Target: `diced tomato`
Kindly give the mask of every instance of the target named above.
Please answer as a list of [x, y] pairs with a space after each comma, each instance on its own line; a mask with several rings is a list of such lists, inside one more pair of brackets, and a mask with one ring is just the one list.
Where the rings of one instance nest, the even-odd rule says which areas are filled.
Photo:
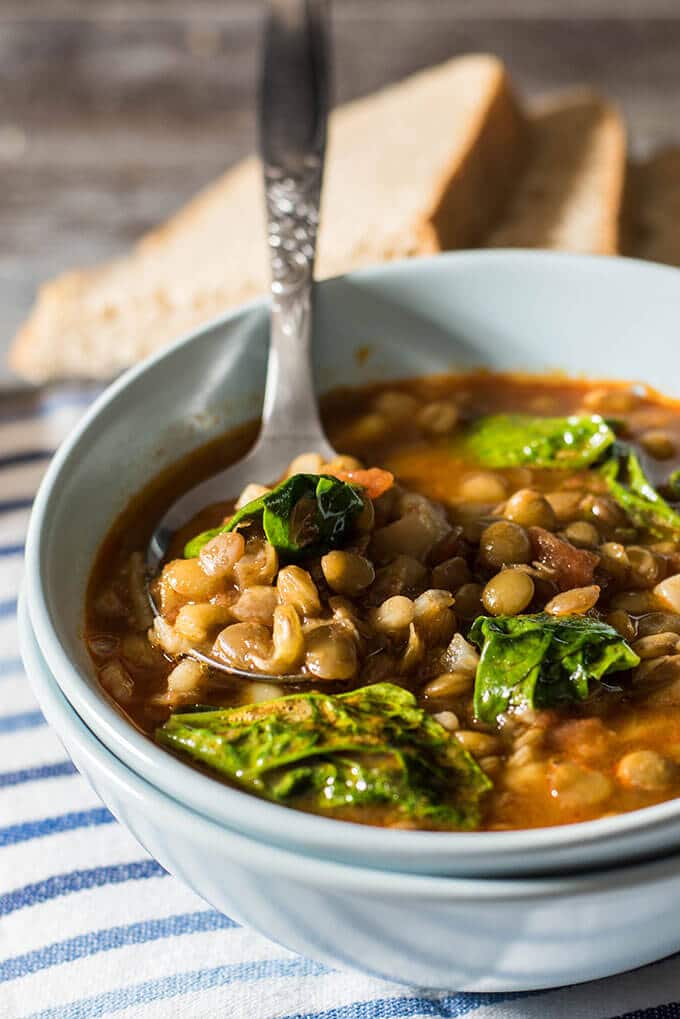
[[371, 468], [346, 471], [329, 472], [338, 479], [364, 488], [370, 499], [375, 500], [391, 488], [394, 482], [394, 477], [392, 473], [380, 468]]
[[576, 547], [543, 528], [536, 526], [530, 526], [528, 532], [531, 540], [533, 557], [551, 570], [555, 582], [560, 591], [570, 590], [575, 587], [584, 587], [593, 584], [595, 570], [601, 558], [595, 553]]

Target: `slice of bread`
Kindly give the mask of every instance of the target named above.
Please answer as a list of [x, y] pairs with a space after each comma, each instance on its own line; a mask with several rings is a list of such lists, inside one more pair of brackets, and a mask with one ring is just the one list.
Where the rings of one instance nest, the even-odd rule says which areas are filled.
[[668, 147], [657, 153], [647, 160], [632, 166], [628, 207], [628, 234], [624, 253], [645, 259], [680, 267], [680, 232], [678, 228], [680, 221], [680, 148]]
[[[478, 243], [504, 206], [518, 176], [525, 153], [525, 121], [514, 98], [503, 65], [491, 55], [471, 55], [453, 59], [332, 113], [316, 273], [321, 279], [365, 264]], [[10, 354], [11, 367], [34, 382], [56, 377], [108, 377], [232, 306], [266, 292], [268, 282], [261, 176], [258, 161], [251, 157], [236, 166], [161, 227], [144, 237], [131, 253], [96, 270], [67, 273], [42, 288], [32, 314], [16, 338]]]
[[582, 92], [555, 98], [535, 108], [531, 121], [531, 155], [525, 172], [501, 220], [485, 239], [485, 247], [538, 247], [578, 252], [613, 254], [620, 250], [620, 220], [626, 169], [626, 134], [624, 122], [617, 110], [594, 93]]

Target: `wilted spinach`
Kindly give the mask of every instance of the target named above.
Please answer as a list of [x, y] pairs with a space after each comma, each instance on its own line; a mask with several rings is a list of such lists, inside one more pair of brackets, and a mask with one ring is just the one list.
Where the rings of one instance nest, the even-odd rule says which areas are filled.
[[666, 487], [672, 496], [677, 499], [680, 499], [680, 469], [673, 470], [666, 481]]
[[676, 532], [680, 533], [680, 514], [673, 509], [656, 490], [644, 473], [637, 455], [627, 446], [617, 443], [612, 457], [605, 462], [600, 469], [612, 495], [635, 526], [645, 529], [651, 534], [658, 537], [665, 537]]
[[514, 467], [527, 465], [539, 468], [568, 469], [574, 470], [591, 466], [614, 441], [614, 432], [600, 416], [542, 417], [519, 414], [500, 414], [481, 418], [470, 426], [463, 440], [465, 451], [482, 465], [494, 468]]
[[485, 722], [494, 722], [497, 716], [509, 708], [525, 705], [537, 708], [558, 707], [562, 704], [584, 700], [591, 694], [591, 684], [612, 673], [633, 668], [639, 663], [639, 658], [612, 627], [591, 617], [581, 616], [554, 617], [544, 613], [513, 617], [477, 617], [470, 631], [469, 638], [482, 649], [476, 676], [474, 692], [474, 709], [476, 717]]
[[337, 696], [314, 692], [297, 694], [254, 705], [195, 714], [175, 714], [156, 732], [157, 741], [209, 766], [245, 788], [271, 800], [292, 805], [303, 804], [320, 811], [343, 807], [382, 807], [437, 828], [474, 828], [479, 824], [482, 796], [492, 785], [470, 755], [429, 714], [417, 707], [413, 694], [393, 684], [380, 683]]
[[340, 544], [364, 505], [360, 488], [329, 475], [295, 474], [282, 482], [272, 490], [253, 500], [237, 511], [225, 525], [202, 532], [187, 543], [184, 550], [185, 558], [197, 557], [206, 543], [218, 534], [231, 531], [244, 521], [261, 517], [263, 529], [268, 542], [279, 551], [294, 557], [302, 552], [325, 551]]

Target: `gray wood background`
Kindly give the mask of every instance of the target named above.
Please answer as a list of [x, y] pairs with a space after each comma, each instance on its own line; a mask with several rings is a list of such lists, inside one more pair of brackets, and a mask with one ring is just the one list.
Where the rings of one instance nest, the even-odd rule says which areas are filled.
[[[90, 264], [116, 253], [254, 145], [254, 97], [258, 31], [263, 5], [259, 0], [0, 0], [0, 352], [28, 311], [39, 283], [65, 267]], [[528, 96], [586, 82], [598, 87], [620, 103], [629, 120], [633, 146], [638, 150], [680, 139], [680, 0], [334, 0], [333, 11], [337, 101], [354, 97], [421, 67], [464, 51], [485, 50], [497, 53], [506, 61], [521, 91]]]

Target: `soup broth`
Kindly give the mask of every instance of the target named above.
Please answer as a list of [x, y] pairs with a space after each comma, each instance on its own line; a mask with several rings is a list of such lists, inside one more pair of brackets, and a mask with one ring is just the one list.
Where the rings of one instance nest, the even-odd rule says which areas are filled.
[[[680, 514], [680, 405], [643, 387], [557, 378], [482, 373], [421, 379], [332, 393], [323, 400], [323, 421], [338, 457], [327, 464], [311, 451], [292, 464], [283, 480], [256, 478], [237, 502], [207, 507], [175, 537], [160, 577], [145, 578], [144, 553], [153, 525], [173, 498], [243, 454], [257, 433], [253, 423], [211, 444], [152, 481], [124, 512], [102, 546], [92, 574], [86, 605], [86, 640], [100, 684], [133, 724], [194, 766], [257, 795], [336, 818], [392, 827], [499, 830], [571, 823], [644, 807], [680, 795]], [[265, 682], [205, 667], [188, 654], [193, 647], [212, 653], [227, 666], [266, 674]], [[161, 615], [154, 621], [145, 590], [148, 579]]]

